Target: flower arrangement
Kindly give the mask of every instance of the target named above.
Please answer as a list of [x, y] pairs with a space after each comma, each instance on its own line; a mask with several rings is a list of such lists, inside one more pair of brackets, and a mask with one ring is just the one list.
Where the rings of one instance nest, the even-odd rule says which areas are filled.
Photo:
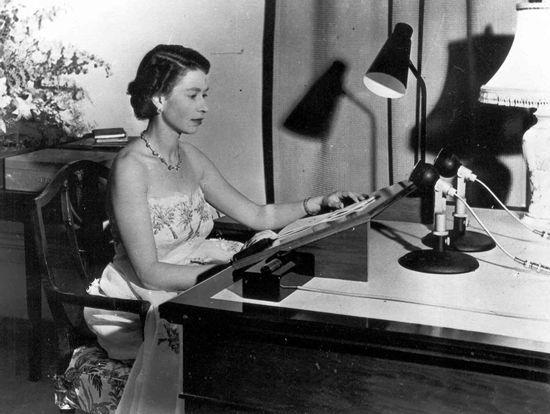
[[[69, 45], [64, 45], [58, 42], [49, 42], [36, 38], [45, 23], [53, 21], [59, 11], [59, 8], [41, 9], [22, 17], [22, 7], [11, 0], [0, 0], [0, 146], [16, 149], [28, 147], [37, 147], [55, 144], [70, 137], [79, 136], [93, 127], [84, 118], [81, 107], [82, 103], [89, 99], [85, 90], [77, 84], [76, 79], [92, 70], [104, 70], [106, 77], [110, 76], [110, 66], [97, 56]], [[17, 130], [21, 130], [21, 125], [25, 129], [19, 134]]]

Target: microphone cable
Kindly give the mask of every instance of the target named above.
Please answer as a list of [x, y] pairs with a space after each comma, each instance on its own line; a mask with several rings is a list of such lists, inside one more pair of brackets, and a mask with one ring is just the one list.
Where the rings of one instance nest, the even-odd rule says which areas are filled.
[[[545, 265], [541, 263], [519, 258], [520, 257], [515, 256], [506, 250], [502, 245], [493, 235], [481, 220], [472, 208], [467, 203], [464, 198], [457, 194], [452, 195], [462, 202], [487, 234], [495, 243], [499, 249], [514, 261], [520, 264], [526, 268], [530, 270], [534, 270], [538, 272], [544, 271], [550, 274], [550, 266]], [[512, 216], [516, 217], [515, 215]]]
[[504, 204], [488, 186], [483, 182], [476, 177], [475, 182], [479, 183], [499, 204], [505, 211], [519, 223], [527, 229], [537, 235], [543, 238], [550, 239], [550, 232], [542, 230], [534, 229], [526, 224], [504, 205]]

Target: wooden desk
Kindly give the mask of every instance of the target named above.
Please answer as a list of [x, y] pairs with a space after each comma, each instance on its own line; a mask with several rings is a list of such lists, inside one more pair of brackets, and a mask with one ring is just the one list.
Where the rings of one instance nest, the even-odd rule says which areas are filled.
[[[433, 275], [406, 270], [398, 265], [397, 259], [411, 249], [425, 248], [419, 240], [429, 231], [425, 225], [390, 221], [378, 221], [370, 228], [368, 268], [360, 264], [354, 271], [364, 273], [368, 269], [368, 283], [356, 275], [353, 281], [327, 277], [314, 278], [305, 286], [342, 292], [338, 294], [309, 291], [296, 291], [278, 303], [242, 298], [241, 281], [229, 268], [159, 307], [161, 317], [183, 325], [183, 342], [184, 396], [187, 412], [240, 412], [244, 410], [293, 413], [309, 412], [430, 413], [550, 413], [550, 281], [550, 276], [525, 271], [497, 250], [474, 254], [480, 262], [480, 268], [472, 273], [453, 275]], [[519, 256], [545, 262], [550, 242], [541, 240], [525, 232], [501, 211], [480, 211], [503, 245]], [[321, 258], [338, 257], [338, 250], [327, 240], [312, 247]], [[349, 232], [348, 237], [337, 241], [354, 246], [368, 227], [362, 227]]]
[[[80, 159], [89, 159], [110, 164], [120, 147], [109, 150], [100, 150], [89, 147], [87, 142], [69, 144], [65, 147], [41, 150], [12, 156], [20, 163], [26, 165], [26, 173], [16, 174], [20, 181], [13, 177], [6, 177], [6, 170], [9, 175], [9, 165], [12, 160], [2, 159], [2, 177], [3, 186], [0, 190], [0, 220], [22, 222], [24, 227], [24, 238], [27, 310], [30, 327], [28, 356], [29, 360], [29, 380], [38, 381], [41, 377], [41, 315], [42, 302], [41, 279], [38, 261], [37, 244], [34, 232], [34, 199], [47, 184], [48, 178], [66, 163]], [[38, 171], [46, 167], [46, 174], [42, 177]], [[24, 183], [29, 183], [27, 188]]]

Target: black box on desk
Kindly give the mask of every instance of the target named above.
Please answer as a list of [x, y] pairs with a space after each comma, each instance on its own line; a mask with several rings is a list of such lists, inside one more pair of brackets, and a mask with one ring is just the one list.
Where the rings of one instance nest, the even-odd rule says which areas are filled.
[[50, 182], [58, 171], [65, 165], [77, 160], [90, 160], [110, 166], [117, 153], [112, 151], [67, 149], [59, 148], [49, 148], [8, 157], [4, 159], [4, 190], [31, 192], [39, 192]]
[[292, 251], [287, 253], [280, 252], [273, 256], [256, 264], [245, 270], [237, 271], [242, 280], [242, 289], [243, 297], [252, 299], [274, 301], [279, 302], [313, 277], [315, 273], [315, 255], [307, 253], [300, 253]]

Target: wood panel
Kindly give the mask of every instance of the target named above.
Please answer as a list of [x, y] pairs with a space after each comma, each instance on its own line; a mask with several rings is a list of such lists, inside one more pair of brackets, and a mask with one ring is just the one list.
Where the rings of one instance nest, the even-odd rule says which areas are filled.
[[229, 336], [227, 331], [209, 334], [202, 329], [185, 333], [189, 339], [184, 346], [185, 364], [184, 391], [195, 397], [185, 400], [188, 412], [199, 413], [213, 412], [217, 409], [226, 412], [241, 412], [246, 408], [254, 407], [259, 411], [293, 413], [467, 413], [547, 413], [550, 409], [550, 385], [537, 382], [388, 359], [371, 356], [368, 349], [358, 354], [343, 352], [315, 347], [296, 346], [284, 340], [268, 343], [249, 337], [244, 338], [237, 331]]

